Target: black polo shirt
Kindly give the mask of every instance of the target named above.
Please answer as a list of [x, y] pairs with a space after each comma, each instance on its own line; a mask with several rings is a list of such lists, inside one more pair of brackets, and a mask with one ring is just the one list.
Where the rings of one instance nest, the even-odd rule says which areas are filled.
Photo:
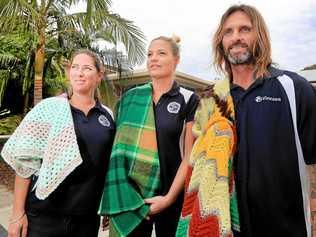
[[179, 86], [175, 81], [172, 88], [166, 93], [161, 96], [157, 104], [154, 104], [155, 121], [160, 165], [161, 175], [161, 184], [159, 194], [164, 195], [168, 192], [182, 160], [180, 145], [180, 137], [187, 122], [193, 121], [194, 117], [194, 114], [198, 104], [198, 97], [194, 92]]
[[289, 102], [285, 92], [277, 77], [285, 74], [293, 80], [295, 88], [297, 112], [297, 123], [298, 131], [303, 150], [305, 161], [308, 165], [316, 162], [316, 93], [310, 84], [303, 78], [291, 72], [270, 68], [271, 76], [257, 80], [246, 90], [236, 85], [232, 86], [231, 91], [234, 101], [237, 124], [238, 142], [237, 153], [235, 159], [236, 182], [241, 222], [242, 236], [250, 237], [294, 236], [306, 236], [306, 231], [301, 187], [295, 139]]
[[110, 110], [97, 102], [95, 106], [88, 112], [87, 116], [80, 110], [71, 105], [71, 110], [73, 118], [75, 131], [80, 152], [83, 162], [58, 186], [56, 190], [52, 193], [44, 200], [40, 200], [35, 196], [35, 192], [31, 191], [36, 181], [36, 176], [33, 177], [29, 194], [27, 200], [27, 210], [33, 212], [49, 212], [65, 214], [85, 214], [92, 213], [96, 214], [101, 197], [113, 141], [115, 133], [115, 125]]

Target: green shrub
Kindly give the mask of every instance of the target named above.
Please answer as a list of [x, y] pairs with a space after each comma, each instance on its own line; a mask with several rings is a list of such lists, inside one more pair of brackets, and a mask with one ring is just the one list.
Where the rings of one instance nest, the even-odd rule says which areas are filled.
[[14, 116], [5, 117], [7, 118], [0, 119], [0, 135], [8, 135], [12, 133], [20, 123], [22, 119], [22, 115], [12, 115]]

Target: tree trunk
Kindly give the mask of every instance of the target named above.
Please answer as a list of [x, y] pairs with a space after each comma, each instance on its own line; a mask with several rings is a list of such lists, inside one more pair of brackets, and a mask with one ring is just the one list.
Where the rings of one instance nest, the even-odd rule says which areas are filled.
[[28, 108], [29, 102], [29, 92], [26, 92], [24, 96], [24, 100], [23, 111], [23, 115], [27, 115], [26, 114], [28, 111], [29, 106]]
[[39, 43], [36, 50], [35, 57], [35, 69], [34, 88], [34, 105], [35, 105], [42, 100], [43, 77], [43, 73], [45, 60], [45, 31], [44, 27], [39, 27], [38, 32], [39, 30]]

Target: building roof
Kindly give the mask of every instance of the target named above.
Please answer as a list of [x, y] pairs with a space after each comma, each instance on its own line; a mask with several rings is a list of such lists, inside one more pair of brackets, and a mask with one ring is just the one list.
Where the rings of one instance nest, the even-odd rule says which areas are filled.
[[[115, 84], [119, 84], [120, 86], [127, 87], [139, 84], [143, 84], [149, 81], [151, 79], [147, 70], [135, 70], [135, 71], [126, 74], [126, 73], [122, 74], [120, 80], [118, 73], [110, 74], [107, 76], [109, 80]], [[212, 81], [210, 81], [204, 80], [199, 78], [179, 71], [176, 71], [175, 75], [175, 79], [180, 85], [194, 89], [200, 88], [204, 88], [204, 87], [212, 84]]]
[[302, 71], [299, 71], [298, 74], [299, 74], [305, 78], [315, 87], [316, 87], [316, 70], [306, 70]]
[[316, 70], [305, 70], [303, 71], [299, 71], [298, 74], [299, 74], [305, 78], [309, 81], [315, 83], [316, 83]]

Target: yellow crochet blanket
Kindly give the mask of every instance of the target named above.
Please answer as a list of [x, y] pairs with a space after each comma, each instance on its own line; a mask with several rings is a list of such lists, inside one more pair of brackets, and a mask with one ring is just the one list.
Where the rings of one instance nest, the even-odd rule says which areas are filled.
[[185, 198], [181, 216], [178, 227], [177, 236], [208, 236], [212, 237], [223, 236], [232, 236], [232, 228], [239, 230], [239, 222], [236, 197], [234, 187], [234, 176], [232, 170], [232, 164], [236, 141], [236, 136], [233, 122], [234, 118], [234, 113], [233, 102], [229, 92], [229, 80], [224, 80], [208, 88], [202, 92], [200, 103], [195, 116], [195, 122], [193, 128], [193, 132], [197, 139], [193, 147], [190, 159], [190, 166], [186, 181]]

